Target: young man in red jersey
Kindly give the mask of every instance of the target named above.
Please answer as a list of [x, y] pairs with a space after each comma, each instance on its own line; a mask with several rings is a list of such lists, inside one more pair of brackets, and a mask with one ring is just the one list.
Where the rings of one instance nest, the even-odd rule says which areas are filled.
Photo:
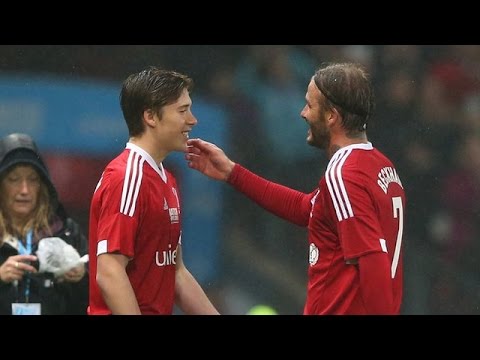
[[107, 165], [96, 187], [91, 204], [89, 237], [90, 253], [90, 275], [89, 314], [172, 314], [175, 303], [186, 314], [219, 314], [198, 283], [184, 265], [181, 250], [181, 207], [176, 179], [162, 166], [162, 162], [171, 151], [185, 151], [188, 135], [197, 121], [191, 111], [192, 102], [189, 94], [194, 82], [185, 75], [152, 67], [131, 75], [124, 81], [120, 97], [122, 111], [129, 130], [129, 140], [124, 151]]
[[374, 94], [369, 78], [363, 68], [356, 64], [340, 63], [327, 65], [317, 70], [309, 83], [306, 95], [306, 104], [300, 114], [310, 127], [306, 140], [308, 144], [326, 150], [330, 160], [324, 175], [320, 180], [318, 187], [308, 194], [302, 193], [259, 177], [228, 158], [219, 147], [199, 139], [190, 139], [186, 156], [189, 166], [215, 179], [225, 181], [267, 210], [291, 222], [308, 228], [309, 254], [308, 287], [304, 314], [399, 314], [402, 300], [403, 279], [402, 272], [402, 237], [404, 224], [406, 199], [404, 189], [393, 163], [368, 141], [366, 133], [367, 125], [374, 109]]

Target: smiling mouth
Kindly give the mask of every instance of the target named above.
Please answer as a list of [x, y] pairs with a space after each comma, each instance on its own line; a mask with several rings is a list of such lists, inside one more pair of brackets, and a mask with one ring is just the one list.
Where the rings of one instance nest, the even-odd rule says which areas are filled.
[[189, 132], [187, 131], [186, 131], [182, 132], [182, 133], [186, 139], [189, 139]]
[[15, 200], [16, 203], [25, 204], [27, 204], [31, 202], [31, 200], [26, 199], [23, 199], [19, 200]]

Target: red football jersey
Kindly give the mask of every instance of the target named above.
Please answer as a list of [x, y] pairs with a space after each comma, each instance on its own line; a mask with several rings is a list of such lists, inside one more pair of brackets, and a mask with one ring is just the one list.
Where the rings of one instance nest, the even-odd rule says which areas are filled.
[[110, 311], [104, 302], [96, 281], [97, 257], [104, 253], [120, 253], [130, 258], [126, 270], [136, 296], [142, 314], [171, 314], [173, 310], [174, 298], [176, 256], [181, 234], [180, 211], [180, 202], [175, 178], [161, 165], [157, 165], [151, 156], [138, 146], [128, 142], [125, 150], [107, 165], [98, 183], [93, 196], [90, 211], [89, 238], [89, 265], [90, 275], [89, 314], [110, 314]]
[[400, 311], [403, 285], [402, 266], [402, 237], [404, 224], [406, 199], [403, 187], [394, 164], [369, 143], [351, 145], [338, 150], [331, 159], [326, 171], [319, 184], [319, 190], [312, 200], [312, 207], [309, 224], [309, 281], [304, 314], [365, 314], [366, 310], [361, 297], [358, 271], [355, 264], [358, 257], [374, 252], [386, 252], [390, 260], [393, 297], [396, 314]]
[[[398, 314], [401, 306], [403, 285], [402, 268], [402, 241], [405, 213], [405, 194], [401, 181], [393, 164], [369, 143], [351, 145], [337, 151], [330, 161], [324, 176], [321, 180], [317, 189], [308, 194], [303, 193], [265, 179], [236, 164], [228, 180], [230, 184], [270, 212], [297, 225], [308, 227], [309, 237], [309, 280], [304, 314], [369, 314], [373, 305], [377, 308], [379, 304], [373, 304], [370, 298], [368, 311], [360, 293], [360, 273], [357, 264], [363, 255], [385, 252], [390, 264], [387, 274], [373, 273], [378, 277], [370, 281], [386, 281], [378, 286], [387, 286], [387, 291], [393, 295], [393, 308], [387, 310], [383, 301], [390, 301], [390, 295], [386, 293], [384, 298], [372, 300], [379, 302], [387, 313]], [[364, 289], [370, 296], [372, 289]], [[362, 283], [370, 283], [367, 277]], [[367, 263], [372, 264], [372, 257]], [[382, 259], [377, 256], [375, 261]]]

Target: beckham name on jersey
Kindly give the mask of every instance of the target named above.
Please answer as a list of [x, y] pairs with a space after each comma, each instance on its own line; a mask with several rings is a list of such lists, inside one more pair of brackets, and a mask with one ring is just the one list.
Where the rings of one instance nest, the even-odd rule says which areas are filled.
[[391, 167], [383, 167], [378, 174], [378, 181], [376, 181], [386, 195], [387, 193], [389, 184], [393, 182], [397, 183], [398, 184], [403, 188], [403, 186], [397, 173], [395, 169]]

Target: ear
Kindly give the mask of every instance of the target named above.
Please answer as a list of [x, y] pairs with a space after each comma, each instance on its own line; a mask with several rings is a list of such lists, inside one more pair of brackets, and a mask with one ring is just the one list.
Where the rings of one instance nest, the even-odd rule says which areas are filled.
[[335, 124], [340, 123], [341, 120], [340, 115], [336, 108], [332, 107], [332, 109], [328, 111], [327, 112], [327, 125], [330, 127], [335, 126]]
[[143, 115], [143, 119], [145, 122], [147, 126], [154, 127], [156, 123], [156, 120], [154, 112], [150, 109], [148, 109], [144, 111]]

